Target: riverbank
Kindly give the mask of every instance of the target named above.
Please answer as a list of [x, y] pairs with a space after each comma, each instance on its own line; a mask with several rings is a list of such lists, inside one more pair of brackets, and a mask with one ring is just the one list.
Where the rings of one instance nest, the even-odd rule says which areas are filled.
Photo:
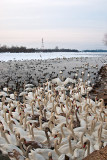
[[98, 99], [103, 98], [106, 105], [107, 105], [107, 65], [103, 65], [105, 66], [102, 66], [100, 70], [98, 72], [98, 77], [96, 79], [95, 85], [93, 86], [93, 90], [90, 92], [91, 96], [91, 98], [97, 96]]

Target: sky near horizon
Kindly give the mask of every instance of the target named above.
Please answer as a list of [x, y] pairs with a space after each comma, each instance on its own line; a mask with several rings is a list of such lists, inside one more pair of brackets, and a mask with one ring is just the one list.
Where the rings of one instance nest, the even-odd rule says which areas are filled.
[[44, 39], [44, 44], [45, 48], [54, 48], [57, 46], [60, 48], [83, 49], [107, 49], [107, 46], [104, 45], [103, 41], [105, 33], [107, 33], [107, 0], [0, 0], [0, 44], [3, 45], [11, 46], [13, 45], [31, 47], [37, 48], [41, 48], [41, 44], [42, 36]]

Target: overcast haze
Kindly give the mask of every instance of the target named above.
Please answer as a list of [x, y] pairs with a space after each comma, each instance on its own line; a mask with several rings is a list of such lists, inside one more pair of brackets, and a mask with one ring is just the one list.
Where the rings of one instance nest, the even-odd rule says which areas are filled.
[[41, 40], [43, 36], [44, 42], [45, 48], [55, 48], [56, 45], [60, 48], [83, 49], [107, 49], [107, 48], [103, 43], [104, 34], [107, 33], [107, 0], [0, 0], [0, 44], [3, 45], [5, 44], [9, 46], [15, 45], [20, 46], [22, 45], [28, 47], [41, 48]]

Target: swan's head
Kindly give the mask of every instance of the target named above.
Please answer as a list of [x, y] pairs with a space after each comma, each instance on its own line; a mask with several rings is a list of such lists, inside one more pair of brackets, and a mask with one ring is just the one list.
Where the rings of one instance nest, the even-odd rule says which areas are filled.
[[4, 128], [3, 123], [1, 127], [0, 125], [0, 130], [4, 131]]
[[16, 124], [15, 121], [11, 120], [12, 123], [15, 124]]
[[60, 126], [63, 127], [67, 127], [66, 123], [64, 123]]
[[83, 145], [83, 148], [87, 147], [85, 146], [91, 143], [90, 142], [89, 140], [88, 140], [86, 140]]
[[46, 126], [45, 131], [48, 132], [52, 133], [49, 127], [47, 127]]
[[4, 125], [3, 124], [0, 120], [0, 125]]
[[10, 134], [11, 133], [7, 130], [5, 130], [5, 134], [6, 132], [9, 136]]
[[4, 112], [9, 113], [9, 110], [7, 109], [4, 110], [6, 111]]
[[73, 140], [74, 140], [74, 137], [70, 134], [68, 137], [68, 141]]
[[87, 144], [87, 143], [86, 141], [83, 145], [83, 148], [85, 148]]
[[16, 135], [16, 137], [20, 139], [20, 133], [18, 132], [14, 134]]
[[55, 133], [54, 138], [57, 138], [57, 134], [56, 135]]
[[20, 141], [21, 143], [22, 141], [25, 145], [27, 142], [25, 138], [21, 138]]

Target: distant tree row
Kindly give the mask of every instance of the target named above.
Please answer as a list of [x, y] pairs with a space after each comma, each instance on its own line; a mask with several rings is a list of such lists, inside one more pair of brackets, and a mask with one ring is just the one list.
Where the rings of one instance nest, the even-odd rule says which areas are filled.
[[107, 50], [104, 50], [101, 49], [97, 50], [84, 50], [81, 52], [107, 52]]
[[72, 49], [57, 49], [59, 48], [51, 49], [41, 49], [27, 48], [22, 46], [20, 47], [15, 46], [9, 47], [8, 47], [5, 45], [4, 45], [0, 47], [0, 52], [4, 52], [17, 53], [23, 52], [27, 53], [36, 52], [80, 52], [78, 50], [74, 49], [70, 50]]
[[22, 46], [20, 47], [15, 46], [9, 47], [8, 47], [5, 45], [0, 47], [0, 52], [9, 52], [13, 53], [16, 52], [14, 53], [25, 52], [35, 52], [35, 49], [33, 48], [27, 49], [27, 48]]

